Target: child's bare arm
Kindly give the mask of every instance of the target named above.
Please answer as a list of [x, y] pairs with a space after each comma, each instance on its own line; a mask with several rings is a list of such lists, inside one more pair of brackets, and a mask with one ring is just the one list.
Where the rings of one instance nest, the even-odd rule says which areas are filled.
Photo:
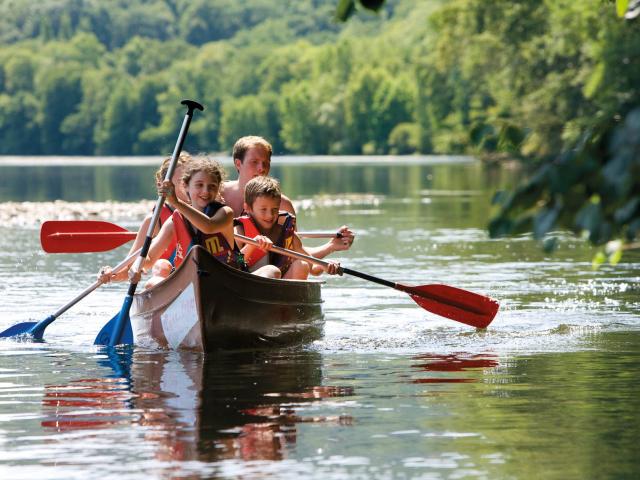
[[173, 218], [169, 218], [163, 225], [158, 234], [153, 240], [150, 247], [146, 261], [144, 263], [143, 268], [147, 269], [153, 266], [153, 265], [160, 257], [169, 246], [171, 241], [175, 235], [175, 229], [173, 221]]
[[186, 218], [199, 230], [206, 234], [212, 234], [222, 232], [228, 229], [231, 231], [233, 224], [233, 210], [227, 206], [222, 207], [210, 218], [203, 212], [182, 201], [179, 200], [175, 206], [185, 218]]

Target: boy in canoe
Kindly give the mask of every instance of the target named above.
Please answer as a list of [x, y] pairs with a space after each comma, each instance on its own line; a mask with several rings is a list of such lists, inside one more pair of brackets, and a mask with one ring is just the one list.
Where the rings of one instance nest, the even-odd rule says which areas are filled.
[[[172, 181], [176, 186], [176, 196], [183, 201], [189, 201], [189, 199], [183, 185], [182, 180], [183, 172], [185, 167], [192, 159], [191, 155], [186, 151], [182, 151], [178, 158], [176, 167], [172, 176]], [[142, 247], [144, 242], [153, 213], [152, 211], [143, 220], [139, 228], [134, 242], [129, 251], [128, 256]], [[112, 280], [119, 281], [123, 281], [127, 280], [127, 270], [124, 269], [114, 275], [110, 266], [103, 266], [99, 275], [99, 280], [103, 283], [108, 283]], [[154, 232], [155, 237], [162, 226], [172, 216], [174, 209], [165, 202], [161, 211], [159, 220]], [[166, 176], [169, 166], [171, 160], [171, 156], [165, 158], [162, 164], [155, 174], [156, 183], [159, 187]], [[173, 263], [173, 258], [175, 254], [175, 242], [167, 247], [166, 251], [162, 253], [161, 257]]]
[[[233, 209], [235, 215], [239, 216], [244, 213], [243, 208], [245, 187], [250, 180], [259, 176], [268, 176], [270, 169], [272, 146], [268, 141], [258, 136], [245, 136], [237, 140], [233, 148], [233, 161], [238, 173], [238, 179], [234, 181], [227, 181], [224, 185], [224, 193], [225, 203]], [[346, 225], [339, 228], [340, 236], [334, 237], [325, 244], [317, 247], [305, 247], [311, 256], [323, 258], [334, 252], [349, 249], [354, 239], [354, 234]], [[296, 212], [292, 203], [288, 197], [282, 194], [281, 199], [280, 209], [286, 211], [295, 216]]]
[[[236, 219], [236, 233], [252, 238], [258, 242], [260, 246], [248, 245], [240, 245], [246, 267], [254, 274], [272, 278], [277, 278], [305, 280], [311, 272], [311, 266], [308, 262], [298, 259], [293, 260], [288, 257], [269, 251], [273, 245], [308, 255], [295, 231], [295, 217], [288, 212], [281, 209], [282, 197], [278, 181], [270, 177], [262, 176], [256, 176], [246, 184], [245, 188], [243, 209], [246, 214]], [[339, 267], [337, 263], [329, 262], [328, 273], [336, 274]]]

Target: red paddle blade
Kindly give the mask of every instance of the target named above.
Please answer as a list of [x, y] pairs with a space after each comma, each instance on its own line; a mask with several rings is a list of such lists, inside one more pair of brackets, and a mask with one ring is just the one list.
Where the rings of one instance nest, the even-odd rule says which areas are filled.
[[497, 313], [499, 306], [497, 301], [488, 297], [462, 289], [441, 284], [414, 286], [409, 286], [397, 284], [397, 288], [409, 294], [414, 301], [423, 308], [438, 315], [478, 328], [484, 328], [489, 325]]
[[100, 252], [111, 250], [136, 238], [136, 232], [130, 232], [123, 228], [108, 222], [98, 221], [47, 221], [42, 224], [40, 235], [41, 244], [44, 251], [48, 253], [67, 253]]

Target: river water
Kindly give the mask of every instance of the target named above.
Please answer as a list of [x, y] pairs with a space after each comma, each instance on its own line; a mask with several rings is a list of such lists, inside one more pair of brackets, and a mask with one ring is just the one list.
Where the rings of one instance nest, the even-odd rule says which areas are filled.
[[[212, 355], [132, 349], [105, 350], [92, 346], [96, 333], [120, 308], [127, 286], [114, 284], [94, 292], [47, 328], [44, 343], [0, 339], [0, 479], [139, 478], [560, 478], [639, 478], [640, 470], [637, 442], [640, 431], [640, 254], [631, 252], [615, 267], [590, 268], [594, 249], [565, 234], [557, 252], [548, 255], [528, 236], [490, 241], [484, 228], [490, 216], [490, 199], [494, 191], [513, 184], [519, 173], [507, 168], [491, 168], [466, 158], [413, 158], [405, 159], [302, 158], [274, 159], [273, 172], [297, 206], [300, 230], [324, 230], [347, 223], [358, 233], [353, 249], [335, 256], [345, 266], [391, 280], [412, 284], [443, 283], [493, 296], [502, 306], [492, 324], [484, 332], [425, 312], [403, 293], [347, 276], [327, 278], [323, 291], [325, 322], [323, 337], [314, 343], [269, 350], [216, 352]], [[127, 247], [99, 254], [52, 255], [41, 252], [38, 235], [40, 215], [0, 226], [0, 331], [18, 322], [44, 319], [93, 282], [100, 266], [122, 260]], [[53, 200], [105, 202], [103, 218], [135, 230], [136, 215], [108, 216], [111, 200], [131, 203], [154, 198], [152, 161], [63, 161], [52, 164], [36, 159], [28, 167], [0, 161], [0, 211], [23, 201], [38, 201], [36, 212], [64, 211], [68, 204], [52, 204]]]

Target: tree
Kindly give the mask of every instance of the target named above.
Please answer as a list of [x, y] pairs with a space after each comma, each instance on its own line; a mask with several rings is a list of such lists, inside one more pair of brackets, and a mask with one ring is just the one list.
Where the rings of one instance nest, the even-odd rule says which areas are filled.
[[0, 94], [0, 153], [6, 155], [30, 155], [40, 154], [40, 133], [37, 118], [38, 101], [31, 93], [19, 92], [12, 95]]
[[36, 86], [36, 94], [38, 98], [40, 107], [38, 115], [41, 137], [41, 150], [50, 154], [65, 154], [72, 153], [64, 150], [64, 133], [60, 130], [66, 117], [74, 112], [78, 108], [82, 98], [81, 77], [79, 72], [70, 65], [61, 65], [47, 70], [46, 74], [40, 73]]
[[267, 110], [265, 104], [260, 97], [251, 95], [238, 98], [226, 98], [222, 105], [221, 112], [219, 145], [226, 150], [230, 150], [237, 138], [247, 135], [265, 135], [269, 130]]
[[100, 129], [95, 130], [96, 153], [103, 155], [127, 155], [131, 154], [140, 129], [136, 114], [139, 100], [126, 81], [121, 81], [115, 88], [110, 96], [104, 112]]
[[33, 56], [29, 54], [24, 53], [8, 59], [4, 66], [4, 90], [9, 93], [15, 93], [19, 91], [25, 91], [29, 92], [33, 89], [35, 70]]

